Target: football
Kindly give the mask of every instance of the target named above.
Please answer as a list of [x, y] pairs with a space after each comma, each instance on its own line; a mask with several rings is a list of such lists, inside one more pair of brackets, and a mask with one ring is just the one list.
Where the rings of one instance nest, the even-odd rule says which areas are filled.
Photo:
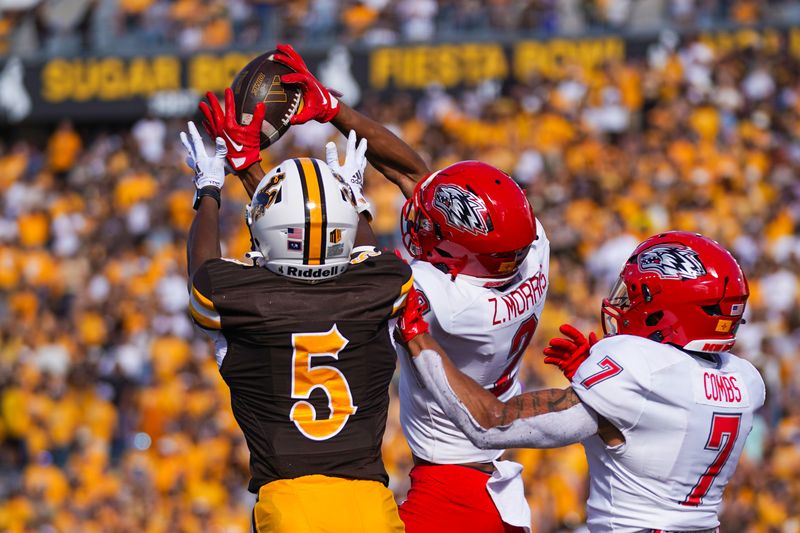
[[295, 86], [281, 84], [280, 77], [293, 71], [288, 67], [273, 60], [273, 56], [278, 51], [272, 50], [257, 57], [247, 64], [235, 77], [231, 87], [233, 92], [236, 108], [240, 113], [239, 122], [245, 126], [252, 121], [255, 107], [258, 102], [265, 102], [265, 116], [261, 129], [261, 148], [264, 149], [274, 143], [288, 130], [290, 118], [302, 107], [301, 89]]

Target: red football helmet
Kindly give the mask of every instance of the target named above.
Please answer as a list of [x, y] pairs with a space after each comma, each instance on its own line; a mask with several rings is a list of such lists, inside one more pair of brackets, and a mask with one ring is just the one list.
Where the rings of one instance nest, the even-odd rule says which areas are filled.
[[714, 353], [728, 350], [734, 345], [749, 294], [748, 283], [740, 267], [732, 255], [715, 241], [695, 233], [672, 231], [651, 237], [640, 244], [628, 260], [609, 297], [603, 301], [602, 310], [603, 329], [606, 335], [627, 334], [645, 337], [658, 342], [672, 344], [688, 351]]
[[441, 266], [454, 277], [459, 274], [486, 279], [485, 285], [499, 285], [511, 279], [516, 273], [536, 236], [536, 227], [533, 212], [524, 192], [507, 174], [487, 164], [475, 161], [461, 161], [434, 173], [418, 183], [413, 195], [404, 205], [401, 221], [404, 245], [413, 257]]

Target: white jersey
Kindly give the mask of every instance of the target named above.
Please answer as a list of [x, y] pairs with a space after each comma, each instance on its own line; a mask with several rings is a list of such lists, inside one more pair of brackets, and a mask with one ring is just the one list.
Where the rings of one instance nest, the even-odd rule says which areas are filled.
[[588, 523], [591, 531], [636, 532], [644, 529], [689, 530], [713, 528], [720, 524], [717, 517], [724, 488], [734, 471], [752, 425], [754, 412], [765, 403], [765, 387], [759, 372], [747, 361], [727, 352], [714, 356], [716, 363], [692, 356], [672, 346], [629, 335], [619, 335], [603, 339], [596, 344], [573, 378], [573, 387], [580, 399], [622, 432], [626, 442], [618, 447], [607, 447], [598, 435], [583, 441], [590, 469], [590, 493], [587, 505]]
[[[430, 326], [430, 333], [442, 346], [457, 367], [504, 401], [522, 392], [517, 377], [521, 359], [538, 324], [548, 287], [549, 259], [549, 242], [541, 224], [536, 220], [537, 236], [516, 278], [501, 290], [479, 286], [464, 276], [457, 276], [455, 280], [429, 263], [421, 261], [412, 262], [414, 284], [426, 303], [425, 317]], [[481, 450], [474, 446], [443, 412], [431, 394], [424, 388], [408, 355], [402, 348], [398, 348], [401, 370], [400, 393], [402, 426], [411, 450], [417, 456], [432, 463], [447, 464], [494, 461], [502, 454], [502, 450]]]

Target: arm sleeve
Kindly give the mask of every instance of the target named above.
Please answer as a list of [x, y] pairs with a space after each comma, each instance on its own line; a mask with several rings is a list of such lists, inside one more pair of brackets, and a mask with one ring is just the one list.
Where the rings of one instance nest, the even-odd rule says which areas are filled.
[[190, 290], [189, 311], [193, 321], [201, 328], [205, 330], [217, 331], [221, 329], [221, 318], [219, 313], [213, 303], [212, 299], [211, 280], [206, 264], [200, 266], [192, 278]]
[[566, 410], [515, 420], [509, 425], [486, 429], [479, 425], [450, 387], [439, 354], [432, 350], [424, 350], [415, 359], [415, 364], [426, 387], [433, 395], [440, 406], [448, 416], [464, 433], [475, 446], [482, 449], [494, 449], [524, 447], [533, 448], [553, 448], [579, 442], [597, 433], [598, 427], [596, 413], [582, 404], [578, 404]]

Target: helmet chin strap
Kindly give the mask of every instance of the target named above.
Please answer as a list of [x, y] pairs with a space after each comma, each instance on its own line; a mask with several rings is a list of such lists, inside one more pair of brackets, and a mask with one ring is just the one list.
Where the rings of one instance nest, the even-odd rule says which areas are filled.
[[259, 251], [255, 250], [251, 250], [245, 254], [246, 258], [253, 260], [254, 264], [259, 267], [266, 267], [266, 259], [263, 254]]
[[251, 259], [256, 266], [264, 268], [266, 267], [266, 259], [261, 251], [259, 251], [255, 243], [255, 240], [252, 233], [251, 224], [252, 220], [250, 215], [251, 211], [251, 207], [249, 203], [246, 207], [245, 220], [248, 231], [250, 235], [251, 249], [244, 255], [249, 259]]

